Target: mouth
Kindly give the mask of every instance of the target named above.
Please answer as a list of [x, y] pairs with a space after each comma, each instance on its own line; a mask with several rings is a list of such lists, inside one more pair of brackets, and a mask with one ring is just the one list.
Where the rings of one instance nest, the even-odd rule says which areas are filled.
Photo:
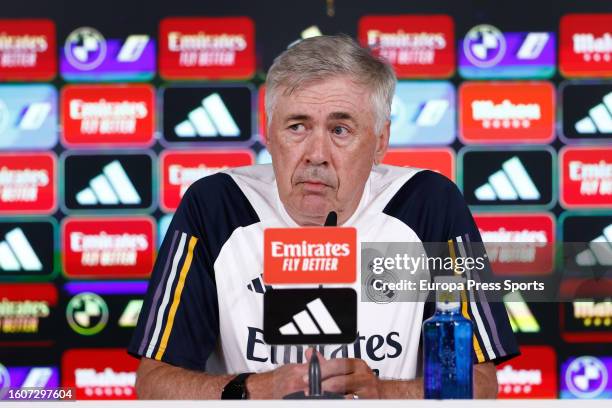
[[302, 187], [305, 190], [309, 192], [319, 193], [324, 191], [325, 190], [330, 187], [330, 186], [320, 181], [314, 180], [306, 180], [299, 183]]

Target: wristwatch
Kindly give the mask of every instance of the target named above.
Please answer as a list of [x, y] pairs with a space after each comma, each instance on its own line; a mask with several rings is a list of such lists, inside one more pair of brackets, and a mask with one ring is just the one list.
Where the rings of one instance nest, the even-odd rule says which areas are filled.
[[248, 399], [247, 391], [246, 386], [246, 380], [252, 373], [242, 373], [233, 378], [230, 382], [227, 383], [223, 389], [221, 396], [221, 399]]

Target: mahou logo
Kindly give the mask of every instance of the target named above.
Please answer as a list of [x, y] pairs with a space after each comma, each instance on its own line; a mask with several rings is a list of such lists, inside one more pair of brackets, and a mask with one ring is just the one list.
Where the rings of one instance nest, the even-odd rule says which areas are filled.
[[63, 259], [63, 269], [67, 276], [81, 278], [85, 277], [142, 278], [149, 276], [153, 265], [155, 242], [155, 229], [153, 220], [147, 217], [117, 218], [67, 218], [62, 225], [62, 250], [65, 255]]
[[562, 17], [560, 24], [560, 55], [559, 60], [560, 70], [563, 75], [569, 77], [612, 77], [612, 14], [570, 14]]
[[21, 19], [17, 20], [0, 20], [0, 80], [50, 80], [55, 77], [57, 70], [55, 26], [51, 20], [43, 19]]
[[554, 220], [551, 214], [544, 213], [540, 214], [479, 214], [474, 216], [487, 252], [493, 271], [497, 275], [538, 275], [550, 273], [553, 267], [554, 257], [554, 246], [555, 236]]
[[561, 179], [561, 192], [560, 196], [562, 205], [569, 208], [590, 207], [609, 207], [612, 203], [612, 148], [598, 147], [567, 147], [560, 152]]
[[253, 155], [250, 150], [235, 150], [230, 151], [191, 151], [187, 152], [175, 151], [166, 151], [160, 156], [162, 172], [161, 195], [161, 205], [164, 211], [174, 211], [178, 206], [180, 201], [188, 187], [194, 182], [201, 178], [226, 169], [232, 167], [246, 166], [253, 164], [254, 160]]
[[370, 48], [374, 53], [387, 59], [394, 67], [398, 77], [402, 78], [417, 77], [426, 77], [445, 78], [454, 74], [455, 66], [454, 23], [450, 16], [444, 15], [412, 16], [404, 15], [396, 16], [363, 16], [359, 22], [359, 40], [362, 45]]
[[47, 214], [55, 210], [57, 202], [56, 179], [56, 157], [50, 153], [33, 153], [29, 154], [3, 153], [0, 157], [0, 214], [25, 213]]
[[322, 283], [353, 283], [356, 278], [356, 232], [355, 228], [339, 227], [309, 227], [307, 228], [269, 228], [264, 231], [264, 268], [263, 279], [266, 284], [299, 284]]
[[224, 17], [222, 18], [165, 18], [160, 24], [160, 75], [166, 79], [201, 79], [250, 78], [255, 72], [255, 33], [253, 21], [247, 17]]
[[145, 146], [151, 144], [155, 127], [154, 89], [147, 85], [113, 86], [68, 86], [64, 88], [61, 98], [62, 102], [63, 142], [70, 146], [122, 145], [127, 146]]
[[489, 83], [469, 82], [460, 86], [459, 97], [460, 110], [459, 121], [460, 135], [466, 143], [504, 143], [513, 142], [536, 143], [548, 143], [554, 136], [555, 119], [554, 114], [554, 88], [550, 83], [542, 82], [523, 83], [519, 82]]
[[139, 361], [126, 353], [125, 349], [117, 349], [111, 348], [101, 349], [74, 349], [66, 351], [62, 357], [62, 387], [76, 387], [76, 400], [91, 399], [103, 400], [122, 399], [136, 399], [135, 385], [136, 373]]
[[451, 180], [455, 180], [455, 159], [454, 152], [450, 149], [435, 149], [420, 148], [416, 149], [388, 149], [382, 163], [397, 166], [422, 168], [435, 171], [445, 176]]
[[523, 399], [556, 398], [557, 394], [556, 367], [556, 355], [553, 349], [547, 346], [522, 346], [520, 349], [521, 355], [497, 367], [497, 376], [499, 391], [498, 397], [506, 399]]

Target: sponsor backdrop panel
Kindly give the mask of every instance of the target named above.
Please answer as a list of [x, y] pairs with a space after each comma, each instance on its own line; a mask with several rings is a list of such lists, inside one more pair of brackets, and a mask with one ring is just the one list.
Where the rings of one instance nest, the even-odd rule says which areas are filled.
[[[513, 8], [465, 0], [436, 0], [427, 2], [367, 1], [292, 2], [269, 0], [264, 8], [259, 2], [180, 0], [143, 5], [117, 0], [99, 4], [67, 0], [57, 7], [44, 0], [26, 0], [4, 4], [0, 27], [0, 386], [77, 386], [77, 399], [133, 399], [137, 361], [124, 352], [139, 314], [156, 253], [184, 191], [199, 178], [232, 167], [271, 162], [265, 144], [264, 78], [276, 55], [300, 40], [317, 35], [344, 32], [392, 64], [399, 80], [392, 101], [389, 150], [383, 163], [432, 169], [455, 181], [463, 191], [488, 250], [495, 275], [527, 280], [551, 278], [559, 267], [567, 280], [561, 289], [581, 295], [573, 303], [527, 303], [519, 291], [505, 296], [504, 302], [523, 355], [497, 367], [500, 398], [609, 398], [612, 394], [612, 290], [608, 278], [612, 260], [612, 4], [595, 0], [562, 0], [554, 2], [513, 1]], [[498, 243], [531, 244], [534, 252], [526, 259]], [[289, 334], [296, 310], [287, 310], [281, 320], [268, 322], [269, 327], [284, 327]], [[350, 316], [354, 299], [331, 294], [331, 301]], [[243, 282], [255, 291], [261, 281]], [[354, 321], [339, 322], [354, 332]], [[585, 279], [599, 278], [595, 289]], [[271, 342], [287, 341], [260, 334]], [[277, 301], [268, 295], [269, 307]]]

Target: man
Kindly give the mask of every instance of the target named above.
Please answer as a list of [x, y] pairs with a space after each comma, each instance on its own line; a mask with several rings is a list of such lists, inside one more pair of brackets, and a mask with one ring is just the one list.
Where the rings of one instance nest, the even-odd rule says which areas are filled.
[[[263, 287], [260, 278], [262, 272], [263, 232], [265, 228], [322, 225], [331, 210], [338, 213], [338, 225], [356, 227], [359, 241], [404, 242], [436, 242], [481, 240], [463, 197], [452, 182], [434, 172], [380, 165], [388, 146], [390, 107], [396, 80], [392, 68], [345, 36], [323, 36], [304, 40], [278, 56], [267, 75], [267, 144], [273, 164], [232, 169], [197, 181], [187, 191], [168, 230], [152, 274], [149, 290], [129, 352], [142, 357], [135, 387], [140, 398], [220, 398], [225, 389], [243, 390], [242, 396], [250, 398], [278, 398], [307, 388], [307, 362], [313, 351], [297, 347], [267, 346], [263, 340]], [[324, 391], [338, 392], [349, 398], [423, 398], [423, 383], [417, 376], [417, 361], [424, 310], [423, 302], [394, 302], [386, 304], [359, 301], [358, 322], [359, 336], [354, 345], [325, 349], [320, 357]], [[496, 372], [493, 364], [518, 353], [503, 304], [471, 303], [465, 310], [474, 323], [475, 396], [494, 397], [497, 392]]]

